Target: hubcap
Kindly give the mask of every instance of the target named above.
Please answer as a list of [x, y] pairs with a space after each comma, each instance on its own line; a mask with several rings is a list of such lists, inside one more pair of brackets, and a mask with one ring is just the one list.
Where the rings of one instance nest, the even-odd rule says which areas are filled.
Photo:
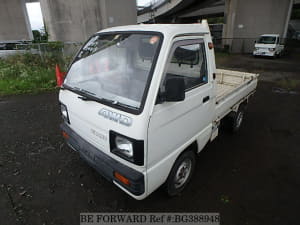
[[236, 127], [239, 128], [241, 125], [243, 118], [243, 113], [241, 112], [239, 112], [237, 119], [237, 123]]
[[175, 176], [175, 188], [179, 188], [183, 186], [187, 180], [191, 172], [192, 162], [190, 159], [185, 159], [179, 166]]

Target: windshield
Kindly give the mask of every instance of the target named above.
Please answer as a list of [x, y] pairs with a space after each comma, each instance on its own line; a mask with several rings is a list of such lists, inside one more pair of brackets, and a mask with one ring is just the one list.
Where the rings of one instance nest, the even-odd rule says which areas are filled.
[[112, 34], [99, 34], [91, 38], [80, 51], [72, 64], [65, 80], [64, 84], [71, 88], [99, 99], [109, 101], [113, 104], [136, 109], [140, 109], [142, 103], [145, 90], [152, 75], [151, 73], [158, 47], [161, 41], [160, 35], [149, 33], [144, 34], [136, 33], [114, 33]]
[[259, 44], [274, 44], [276, 40], [276, 37], [272, 36], [261, 36], [258, 41]]

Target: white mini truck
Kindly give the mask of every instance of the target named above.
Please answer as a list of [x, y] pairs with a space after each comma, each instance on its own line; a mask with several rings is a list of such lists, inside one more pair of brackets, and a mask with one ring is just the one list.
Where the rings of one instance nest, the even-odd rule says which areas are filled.
[[281, 56], [283, 52], [285, 46], [280, 43], [280, 38], [279, 34], [263, 34], [265, 35], [261, 35], [259, 39], [255, 43], [255, 45], [253, 53], [254, 56], [266, 56], [276, 58]]
[[196, 161], [196, 154], [200, 152], [206, 144], [216, 138], [221, 120], [226, 117], [234, 131], [239, 129], [249, 97], [254, 93], [257, 85], [257, 74], [223, 70], [216, 70], [214, 52], [209, 28], [206, 21], [199, 24], [164, 24], [121, 26], [102, 30], [91, 37], [74, 58], [60, 91], [59, 98], [63, 120], [61, 127], [64, 136], [69, 146], [80, 154], [83, 159], [105, 177], [134, 198], [140, 200], [146, 197], [163, 184], [169, 195], [176, 195], [184, 189], [189, 181], [194, 170]]

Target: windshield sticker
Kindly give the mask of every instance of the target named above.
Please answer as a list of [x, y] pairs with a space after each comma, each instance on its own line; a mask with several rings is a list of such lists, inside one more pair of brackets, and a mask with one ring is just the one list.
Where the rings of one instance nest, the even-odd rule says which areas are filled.
[[114, 112], [111, 111], [103, 108], [97, 113], [107, 119], [111, 120], [126, 126], [131, 126], [132, 124], [132, 120], [131, 118], [121, 114]]
[[153, 45], [157, 43], [159, 40], [159, 36], [152, 36], [149, 41], [149, 43]]

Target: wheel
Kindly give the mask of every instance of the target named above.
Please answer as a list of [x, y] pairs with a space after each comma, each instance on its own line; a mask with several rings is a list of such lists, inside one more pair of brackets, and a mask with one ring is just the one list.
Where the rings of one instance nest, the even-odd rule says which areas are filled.
[[227, 116], [224, 119], [224, 121], [222, 121], [225, 129], [233, 133], [234, 133], [238, 132], [242, 124], [243, 118], [244, 118], [245, 106], [243, 105], [241, 105], [238, 110], [237, 112], [232, 112]]
[[231, 131], [234, 133], [238, 132], [242, 124], [244, 116], [245, 108], [243, 105], [241, 105], [238, 110], [237, 112], [233, 112], [231, 116]]
[[232, 130], [233, 132], [237, 132], [240, 128], [244, 117], [244, 109], [242, 108], [238, 110], [235, 114], [235, 116], [233, 120], [233, 125]]
[[172, 168], [167, 180], [165, 184], [166, 191], [169, 196], [175, 196], [181, 193], [186, 186], [190, 180], [194, 171], [195, 165], [196, 162], [195, 153], [191, 151], [186, 151], [176, 160]]

